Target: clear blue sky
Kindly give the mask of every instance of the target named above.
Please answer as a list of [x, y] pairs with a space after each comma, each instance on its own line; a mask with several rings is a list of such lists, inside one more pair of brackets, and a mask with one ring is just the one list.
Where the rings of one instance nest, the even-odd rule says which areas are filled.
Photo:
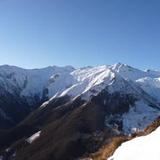
[[27, 68], [43, 67], [50, 65], [72, 65], [76, 67], [91, 65], [95, 65], [112, 64], [118, 62], [126, 63], [141, 68], [151, 68], [160, 69], [160, 0], [0, 0], [0, 64], [7, 64], [16, 65]]

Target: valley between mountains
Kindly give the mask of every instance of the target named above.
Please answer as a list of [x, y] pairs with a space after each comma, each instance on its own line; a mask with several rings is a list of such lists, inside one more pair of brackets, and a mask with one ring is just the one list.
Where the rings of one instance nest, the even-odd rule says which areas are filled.
[[[131, 148], [137, 148], [137, 144], [147, 143], [151, 142], [148, 137], [152, 137], [158, 149], [158, 144], [155, 139], [158, 139], [159, 134], [160, 102], [160, 71], [150, 70], [141, 70], [122, 63], [118, 63], [113, 65], [107, 65], [92, 67], [91, 66], [77, 69], [71, 66], [62, 67], [52, 66], [40, 69], [23, 69], [18, 67], [6, 65], [0, 67], [0, 160], [84, 160], [88, 159], [99, 160], [109, 159], [110, 160], [144, 160], [140, 151], [139, 156], [132, 158], [128, 157], [132, 154], [132, 149], [128, 150], [130, 152], [125, 151], [125, 146], [131, 146]], [[155, 152], [150, 152], [150, 157], [155, 157], [154, 160], [160, 159], [160, 155], [156, 149]], [[143, 136], [139, 142], [135, 137]], [[128, 143], [134, 143], [133, 147]]]

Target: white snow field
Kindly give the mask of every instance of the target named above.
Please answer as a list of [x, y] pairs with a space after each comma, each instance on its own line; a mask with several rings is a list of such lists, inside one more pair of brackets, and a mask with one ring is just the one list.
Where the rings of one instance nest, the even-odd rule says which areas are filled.
[[160, 144], [160, 140], [159, 142], [160, 136], [160, 127], [157, 128], [157, 129], [148, 135], [136, 138], [127, 142], [123, 143], [115, 152], [112, 157], [111, 157], [107, 160], [160, 160], [160, 150], [159, 152]]

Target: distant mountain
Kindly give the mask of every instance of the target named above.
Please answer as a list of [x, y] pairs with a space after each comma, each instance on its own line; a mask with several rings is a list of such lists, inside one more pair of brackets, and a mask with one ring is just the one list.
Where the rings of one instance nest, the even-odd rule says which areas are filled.
[[[104, 145], [108, 144], [112, 138], [122, 136], [127, 137], [144, 131], [146, 127], [152, 123], [156, 118], [160, 116], [160, 72], [151, 70], [143, 71], [121, 63], [116, 63], [118, 64], [93, 67], [87, 67], [76, 69], [70, 66], [64, 67], [56, 67], [56, 66], [39, 69], [28, 70], [10, 66], [0, 66], [0, 120], [0, 128], [11, 128], [7, 130], [0, 131], [0, 146], [2, 153], [2, 160], [6, 159], [27, 160], [72, 160], [85, 157], [97, 151]], [[5, 148], [10, 148], [10, 152], [2, 150]]]
[[38, 107], [43, 102], [48, 99], [48, 93], [46, 89], [50, 85], [51, 81], [50, 80], [52, 75], [59, 73], [67, 73], [72, 71], [74, 69], [71, 67], [58, 67], [54, 66], [41, 69], [32, 69], [28, 70], [13, 66], [3, 65], [5, 66], [0, 66], [0, 120], [1, 118], [0, 124], [0, 128], [8, 128], [14, 126], [22, 120], [33, 110]]

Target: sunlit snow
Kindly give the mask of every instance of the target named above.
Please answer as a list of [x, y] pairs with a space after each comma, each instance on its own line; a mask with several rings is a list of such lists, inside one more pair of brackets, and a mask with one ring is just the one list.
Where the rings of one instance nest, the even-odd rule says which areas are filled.
[[112, 157], [111, 157], [107, 160], [160, 160], [160, 150], [159, 152], [160, 145], [159, 141], [160, 137], [160, 127], [155, 130], [155, 131], [150, 134], [146, 136], [139, 137], [124, 143], [116, 150]]

